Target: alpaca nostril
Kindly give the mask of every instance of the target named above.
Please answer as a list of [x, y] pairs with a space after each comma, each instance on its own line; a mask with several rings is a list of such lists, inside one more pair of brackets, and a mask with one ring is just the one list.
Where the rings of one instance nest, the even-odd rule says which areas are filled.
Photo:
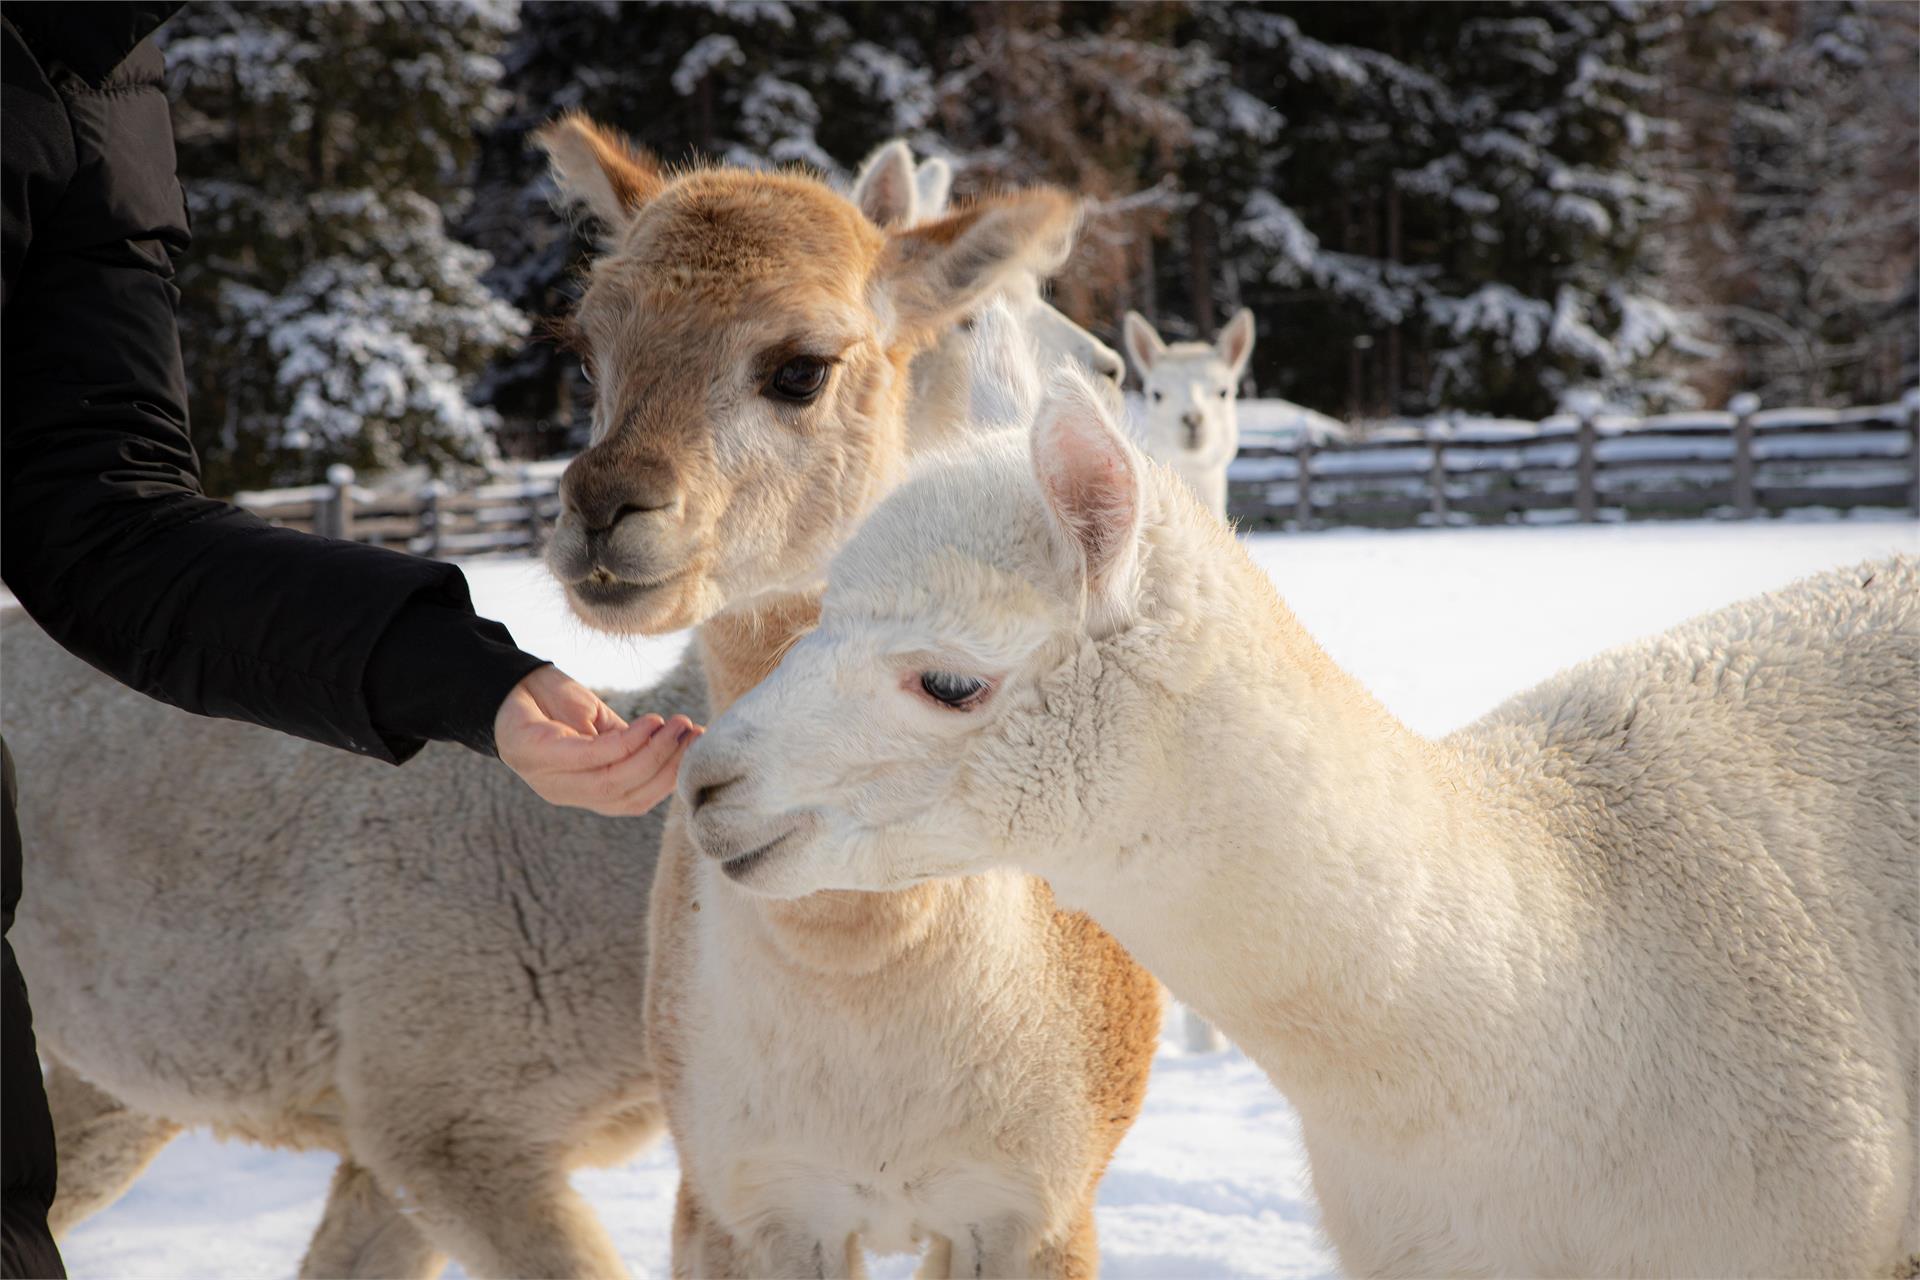
[[723, 792], [741, 780], [741, 774], [718, 782], [702, 784], [695, 788], [692, 797], [692, 808], [696, 812], [720, 797]]
[[607, 533], [628, 516], [662, 511], [675, 507], [682, 498], [677, 469], [659, 462], [634, 463], [611, 461], [590, 451], [570, 463], [560, 482], [561, 506], [586, 532]]
[[589, 538], [603, 537], [610, 534], [623, 521], [631, 516], [651, 514], [669, 508], [670, 503], [655, 506], [627, 503], [616, 507], [610, 514], [581, 512], [582, 520]]
[[672, 504], [670, 500], [650, 505], [643, 502], [632, 502], [621, 505], [614, 514], [610, 524], [617, 524], [628, 516], [648, 514], [668, 509]]

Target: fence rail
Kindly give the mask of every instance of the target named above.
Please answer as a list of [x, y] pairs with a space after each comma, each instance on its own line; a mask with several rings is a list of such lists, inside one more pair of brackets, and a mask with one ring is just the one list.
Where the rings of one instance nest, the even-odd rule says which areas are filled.
[[[1758, 410], [1750, 397], [1738, 397], [1727, 411], [1632, 419], [1570, 414], [1536, 423], [1443, 419], [1383, 430], [1362, 441], [1327, 441], [1307, 433], [1247, 440], [1230, 471], [1230, 512], [1250, 527], [1379, 526], [1700, 516], [1750, 517], [1801, 508], [1905, 508], [1920, 513], [1920, 392], [1899, 403], [1846, 410]], [[324, 485], [238, 494], [236, 501], [276, 524], [441, 557], [521, 552], [538, 546], [560, 509], [558, 486], [564, 460], [529, 464], [476, 488], [458, 491], [433, 482], [403, 493], [360, 487], [350, 467], [333, 467]]]
[[314, 533], [392, 547], [433, 558], [521, 552], [537, 547], [559, 512], [558, 465], [535, 464], [475, 488], [459, 491], [434, 481], [404, 492], [374, 490], [360, 486], [351, 467], [331, 467], [326, 484], [294, 488], [236, 494], [235, 502], [275, 524]]
[[1304, 433], [1287, 440], [1246, 442], [1229, 472], [1229, 510], [1247, 526], [1303, 528], [1343, 525], [1459, 524], [1508, 521], [1584, 521], [1693, 516], [1751, 517], [1802, 508], [1905, 508], [1920, 513], [1920, 394], [1895, 404], [1844, 410], [1759, 410], [1751, 397], [1737, 397], [1727, 411], [1629, 419], [1586, 413], [1527, 423], [1440, 419], [1384, 431], [1362, 441], [1322, 441]]

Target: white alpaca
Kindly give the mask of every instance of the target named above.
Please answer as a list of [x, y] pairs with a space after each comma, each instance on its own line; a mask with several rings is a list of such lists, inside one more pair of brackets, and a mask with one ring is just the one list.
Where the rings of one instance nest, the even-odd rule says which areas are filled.
[[1440, 742], [1414, 736], [1323, 655], [1223, 527], [1120, 437], [1098, 392], [1065, 377], [1035, 424], [923, 471], [884, 503], [834, 562], [820, 626], [711, 729], [680, 774], [699, 842], [728, 880], [774, 898], [836, 888], [878, 890], [1009, 864], [1044, 875], [1245, 1047], [1298, 1109], [1325, 1231], [1354, 1275], [1892, 1275], [1920, 1250], [1915, 1134], [1920, 1111], [1920, 861], [1915, 779], [1920, 750], [1920, 573], [1908, 558], [1826, 574], [1578, 665]]
[[[909, 225], [934, 220], [950, 211], [951, 169], [938, 157], [915, 162], [905, 141], [896, 139], [875, 150], [860, 167], [849, 196], [877, 226]], [[968, 399], [974, 344], [970, 321], [950, 330], [934, 348], [914, 358], [911, 422], [916, 453], [949, 444], [969, 429]], [[1013, 274], [997, 296], [1044, 363], [1069, 362], [1118, 385], [1126, 369], [1119, 355], [1044, 299], [1039, 276], [1029, 270]]]
[[1144, 412], [1139, 437], [1147, 453], [1176, 472], [1216, 517], [1226, 516], [1227, 470], [1239, 449], [1237, 402], [1238, 386], [1252, 350], [1255, 333], [1252, 311], [1242, 308], [1211, 342], [1164, 343], [1152, 325], [1135, 311], [1125, 313], [1123, 342], [1143, 382]]
[[[400, 770], [251, 726], [192, 717], [133, 693], [72, 658], [16, 611], [0, 627], [6, 675], [0, 716], [21, 773], [28, 890], [12, 935], [32, 991], [62, 1161], [52, 1225], [60, 1235], [116, 1199], [181, 1128], [200, 1125], [265, 1144], [336, 1151], [342, 1160], [301, 1271], [312, 1276], [431, 1276], [451, 1253], [476, 1275], [620, 1274], [624, 1269], [598, 1220], [565, 1183], [569, 1169], [628, 1158], [665, 1128], [641, 1007], [649, 947], [645, 921], [666, 810], [620, 821], [548, 806], [503, 767], [464, 748], [435, 745]], [[652, 690], [604, 695], [624, 715], [659, 709], [704, 718], [706, 678], [694, 653]], [[1082, 359], [1070, 322], [1041, 303], [1021, 313], [1054, 355]], [[817, 502], [868, 483], [834, 460], [802, 470]], [[965, 367], [971, 335], [952, 330], [927, 354]], [[744, 543], [759, 531], [740, 519], [725, 534]]]

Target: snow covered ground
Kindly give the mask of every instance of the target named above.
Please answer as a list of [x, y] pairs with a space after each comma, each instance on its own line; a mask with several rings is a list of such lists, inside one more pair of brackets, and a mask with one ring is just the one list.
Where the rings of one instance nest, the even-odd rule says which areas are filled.
[[[1905, 518], [1830, 522], [1675, 523], [1255, 536], [1249, 547], [1299, 616], [1331, 653], [1419, 732], [1443, 733], [1572, 661], [1810, 572], [1900, 550], [1920, 552], [1920, 526]], [[1331, 1258], [1318, 1240], [1293, 1114], [1238, 1052], [1186, 1057], [1167, 1044], [1155, 1072], [1145, 1113], [1124, 1143], [1101, 1190], [1099, 1221], [1106, 1273], [1116, 1277], [1313, 1276], [1332, 1272]], [[259, 1277], [292, 1275], [320, 1210], [333, 1158], [265, 1151], [192, 1134], [174, 1143], [119, 1203], [82, 1226], [65, 1244], [75, 1277]], [[601, 687], [641, 687], [680, 651], [680, 636], [629, 644], [591, 635], [567, 619], [537, 564], [492, 560], [467, 566], [479, 608], [508, 621], [520, 642]], [[622, 1168], [580, 1174], [576, 1182], [598, 1209], [637, 1274], [664, 1275], [675, 1174], [671, 1148], [658, 1149]], [[906, 1260], [889, 1259], [877, 1269], [884, 1276], [907, 1275]]]

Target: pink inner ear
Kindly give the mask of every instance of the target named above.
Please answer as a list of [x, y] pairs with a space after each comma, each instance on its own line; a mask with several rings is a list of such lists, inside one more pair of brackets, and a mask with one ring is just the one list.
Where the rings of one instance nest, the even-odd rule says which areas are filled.
[[1253, 327], [1250, 314], [1244, 312], [1237, 314], [1222, 333], [1223, 354], [1228, 364], [1237, 366], [1244, 362], [1250, 352], [1253, 335]]
[[1056, 479], [1056, 507], [1079, 540], [1091, 579], [1098, 581], [1118, 558], [1133, 522], [1133, 500], [1126, 467], [1116, 459], [1105, 459], [1095, 464], [1097, 471], [1066, 473]]
[[1123, 321], [1123, 335], [1126, 347], [1137, 369], [1143, 377], [1152, 369], [1163, 346], [1156, 333], [1146, 321], [1130, 312]]
[[1092, 582], [1097, 584], [1123, 555], [1136, 523], [1137, 496], [1132, 464], [1124, 443], [1092, 405], [1076, 396], [1058, 408], [1042, 429], [1039, 445], [1043, 485], [1051, 510], [1079, 544]]
[[914, 211], [915, 186], [910, 160], [904, 161], [890, 148], [886, 153], [874, 161], [874, 169], [865, 177], [859, 203], [863, 213], [872, 221], [883, 227], [910, 224]]

